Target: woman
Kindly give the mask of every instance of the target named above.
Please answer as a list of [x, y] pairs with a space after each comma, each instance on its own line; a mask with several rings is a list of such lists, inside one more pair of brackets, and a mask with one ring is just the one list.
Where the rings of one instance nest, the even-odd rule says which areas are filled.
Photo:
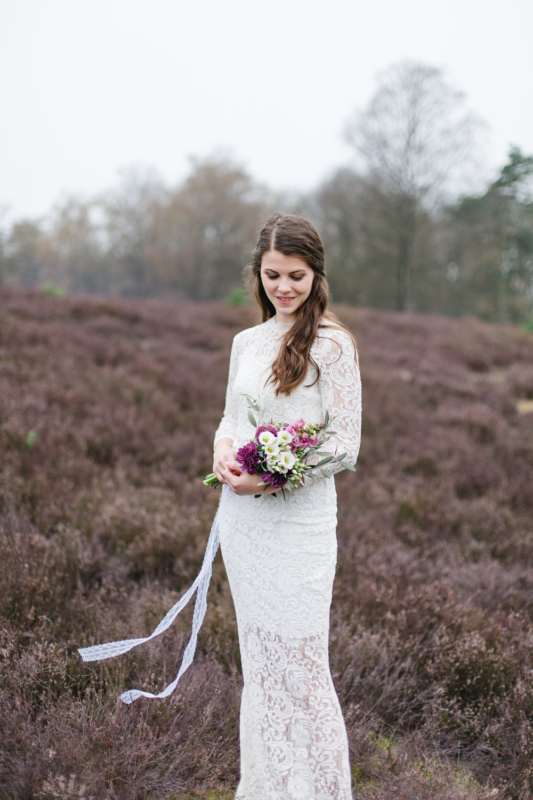
[[[354, 339], [327, 309], [328, 297], [322, 240], [312, 224], [299, 216], [276, 214], [269, 219], [260, 234], [248, 275], [262, 313], [263, 323], [236, 335], [232, 349], [225, 412], [215, 437], [214, 473], [230, 490], [221, 529], [221, 547], [236, 610], [244, 679], [241, 707], [241, 777], [236, 797], [252, 800], [345, 800], [352, 797], [346, 731], [328, 664], [329, 613], [336, 560], [336, 497], [334, 480], [316, 472], [285, 499], [271, 486], [257, 499], [259, 477], [242, 471], [235, 459], [235, 449], [252, 440], [255, 430], [248, 418], [247, 393], [259, 401], [263, 420], [321, 422], [327, 409], [337, 435], [328, 441], [325, 449], [347, 454], [345, 460], [354, 465], [360, 445], [361, 387]], [[337, 463], [332, 472], [343, 468]]]

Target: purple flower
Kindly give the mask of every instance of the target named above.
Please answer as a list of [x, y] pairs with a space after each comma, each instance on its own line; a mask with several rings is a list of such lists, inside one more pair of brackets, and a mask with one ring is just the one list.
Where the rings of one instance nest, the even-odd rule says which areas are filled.
[[241, 466], [244, 472], [251, 474], [255, 474], [257, 472], [257, 468], [260, 462], [260, 458], [256, 444], [254, 442], [250, 442], [239, 449], [236, 455], [236, 460]]
[[275, 426], [268, 424], [264, 425], [262, 425], [258, 427], [255, 433], [256, 440], [263, 431], [268, 431], [275, 435], [278, 433], [278, 429]]
[[287, 482], [287, 477], [281, 474], [276, 473], [265, 472], [261, 474], [261, 478], [264, 483], [272, 485], [274, 489], [279, 489], [285, 486]]
[[310, 437], [308, 433], [303, 432], [298, 435], [293, 434], [294, 436], [293, 440], [290, 445], [291, 450], [294, 451], [300, 448], [305, 448], [315, 446], [318, 444], [318, 437]]
[[288, 425], [286, 429], [294, 436], [302, 432], [305, 427], [306, 422], [302, 419]]

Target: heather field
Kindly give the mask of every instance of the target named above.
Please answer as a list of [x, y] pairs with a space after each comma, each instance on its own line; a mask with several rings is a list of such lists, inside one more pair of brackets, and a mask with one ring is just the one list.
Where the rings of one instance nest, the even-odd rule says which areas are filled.
[[[238, 776], [238, 711], [241, 677], [234, 613], [220, 554], [217, 558], [195, 662], [169, 700], [122, 704], [117, 697], [124, 688], [159, 689], [174, 676], [189, 633], [192, 608], [163, 636], [115, 660], [83, 665], [75, 648], [96, 642], [147, 635], [196, 576], [219, 495], [200, 482], [211, 467], [211, 442], [222, 411], [231, 340], [235, 333], [253, 323], [251, 311], [219, 305], [76, 297], [62, 298], [3, 288], [0, 292], [0, 720], [0, 797], [4, 800], [105, 800], [230, 798]], [[337, 311], [358, 339], [363, 379], [363, 440], [356, 474], [339, 475], [339, 558], [331, 621], [331, 665], [349, 731], [355, 797], [370, 800], [472, 800], [533, 797], [533, 334], [514, 327], [497, 327], [474, 321], [341, 308]]]

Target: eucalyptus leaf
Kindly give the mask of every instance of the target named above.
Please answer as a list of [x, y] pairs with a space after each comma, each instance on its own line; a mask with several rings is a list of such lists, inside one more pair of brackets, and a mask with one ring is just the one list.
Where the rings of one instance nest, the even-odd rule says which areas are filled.
[[345, 469], [355, 472], [356, 470], [354, 466], [353, 466], [347, 462], [341, 461], [343, 462], [340, 462]]
[[328, 463], [332, 461], [334, 457], [331, 455], [330, 455], [318, 462], [315, 466], [317, 468]]
[[324, 423], [326, 429], [329, 421], [329, 412], [326, 410], [325, 414]]
[[256, 411], [259, 411], [259, 406], [256, 400], [251, 395], [243, 393], [242, 396], [246, 398], [248, 405]]
[[257, 422], [254, 416], [250, 410], [248, 413], [248, 418], [252, 425], [256, 428], [258, 427]]

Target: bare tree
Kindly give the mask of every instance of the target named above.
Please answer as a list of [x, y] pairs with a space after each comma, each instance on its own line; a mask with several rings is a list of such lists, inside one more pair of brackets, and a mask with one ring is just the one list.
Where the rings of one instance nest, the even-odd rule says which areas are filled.
[[397, 288], [396, 306], [400, 310], [409, 310], [412, 306], [411, 275], [420, 216], [433, 208], [454, 188], [471, 154], [480, 123], [464, 106], [464, 95], [449, 84], [440, 69], [410, 61], [393, 65], [380, 75], [378, 87], [366, 110], [355, 113], [346, 126], [346, 138], [365, 159], [369, 174], [369, 186], [373, 196], [370, 200], [385, 218], [389, 233], [394, 239], [394, 260]]
[[22, 219], [14, 222], [6, 239], [4, 260], [6, 273], [10, 280], [22, 286], [30, 287], [38, 285], [42, 280], [47, 278], [48, 269], [50, 261], [50, 250], [49, 241], [44, 233], [42, 221], [35, 219]]
[[104, 237], [95, 218], [99, 209], [95, 202], [83, 200], [72, 196], [66, 198], [53, 209], [48, 227], [50, 245], [53, 255], [51, 262], [49, 277], [74, 292], [89, 292], [106, 293], [109, 289], [108, 261], [106, 258]]
[[171, 197], [164, 214], [166, 234], [162, 240], [162, 248], [168, 260], [166, 282], [190, 297], [203, 300], [223, 297], [236, 286], [240, 285], [242, 268], [249, 260], [269, 198], [269, 192], [253, 180], [245, 169], [224, 155], [214, 155], [205, 159], [192, 159], [192, 171], [186, 180]]
[[160, 235], [159, 229], [161, 210], [168, 201], [168, 194], [157, 172], [153, 169], [134, 166], [120, 170], [120, 186], [102, 197], [100, 204], [105, 220], [107, 243], [110, 259], [116, 273], [113, 277], [113, 282], [122, 294], [146, 295], [152, 293], [156, 285], [157, 252]]

